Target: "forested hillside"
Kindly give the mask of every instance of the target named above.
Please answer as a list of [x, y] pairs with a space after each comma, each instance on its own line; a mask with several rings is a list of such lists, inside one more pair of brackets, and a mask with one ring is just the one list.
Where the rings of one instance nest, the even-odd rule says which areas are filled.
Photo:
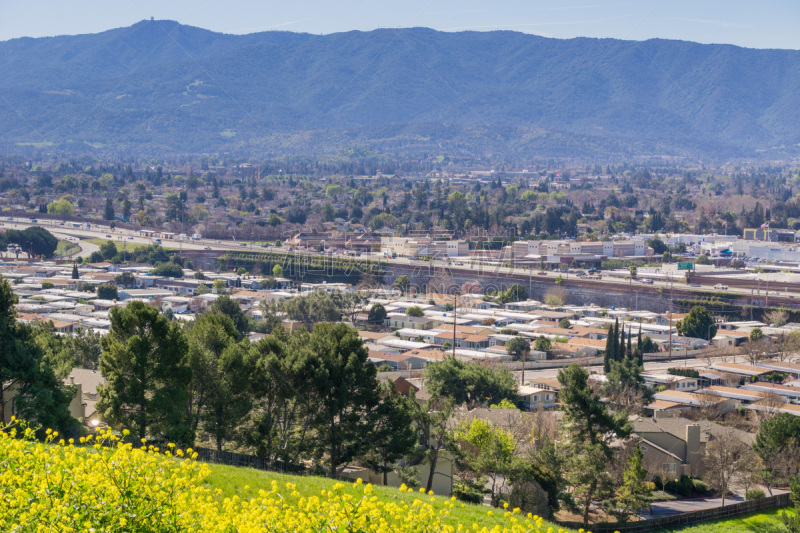
[[512, 32], [441, 32], [418, 28], [320, 35], [268, 32], [240, 36], [220, 34], [168, 21], [144, 21], [131, 26], [92, 35], [13, 40], [0, 43], [0, 122], [0, 142], [7, 151], [22, 151], [28, 146], [99, 153], [230, 152], [237, 154], [325, 154], [360, 146], [394, 155], [418, 157], [433, 154], [466, 154], [495, 159], [543, 156], [622, 156], [664, 154], [734, 157], [763, 155], [772, 158], [794, 153], [800, 140], [796, 96], [800, 90], [800, 51], [764, 50], [659, 40], [641, 42], [585, 38], [559, 40]]

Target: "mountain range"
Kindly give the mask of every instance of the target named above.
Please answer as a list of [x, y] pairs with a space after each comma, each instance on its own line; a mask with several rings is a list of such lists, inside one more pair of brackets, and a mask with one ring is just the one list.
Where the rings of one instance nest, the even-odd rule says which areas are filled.
[[630, 41], [591, 38], [553, 39], [507, 31], [446, 33], [423, 28], [392, 29], [319, 35], [279, 32], [229, 35], [167, 21], [145, 20], [132, 26], [89, 35], [13, 39], [0, 44], [0, 151], [13, 154], [29, 150], [146, 155], [201, 153], [260, 156], [337, 154], [355, 147], [403, 157], [426, 157], [442, 154], [492, 160], [520, 160], [546, 157], [609, 158], [644, 156], [689, 156], [699, 158], [787, 158], [800, 153], [800, 51], [755, 49], [664, 40]]

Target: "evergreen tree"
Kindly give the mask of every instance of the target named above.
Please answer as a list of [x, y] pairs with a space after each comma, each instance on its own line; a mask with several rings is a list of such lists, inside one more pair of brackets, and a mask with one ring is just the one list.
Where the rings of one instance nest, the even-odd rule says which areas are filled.
[[611, 459], [612, 453], [611, 442], [617, 439], [628, 437], [632, 430], [625, 411], [612, 415], [588, 383], [588, 372], [576, 363], [558, 371], [558, 379], [561, 384], [560, 394], [564, 413], [563, 420], [562, 446], [568, 458], [564, 468], [564, 475], [582, 506], [584, 522], [588, 523], [589, 511], [593, 500], [609, 498], [613, 493], [613, 484], [607, 466]]
[[78, 270], [77, 263], [74, 263], [73, 266], [71, 277], [71, 279], [79, 279], [80, 275]]
[[105, 204], [103, 219], [110, 221], [114, 220], [115, 216], [112, 199], [107, 197]]
[[309, 339], [309, 347], [319, 358], [320, 371], [313, 389], [319, 399], [316, 418], [314, 422], [315, 438], [312, 444], [315, 456], [321, 460], [324, 456], [332, 477], [336, 476], [340, 466], [358, 456], [367, 449], [374, 430], [379, 403], [379, 385], [376, 375], [376, 367], [368, 360], [368, 352], [355, 330], [342, 323], [321, 323], [316, 325]]
[[636, 355], [639, 366], [643, 367], [644, 363], [643, 354], [642, 333], [641, 322], [639, 330], [637, 342]]
[[604, 357], [604, 372], [607, 374], [610, 370], [610, 362], [615, 359], [614, 348], [614, 339], [615, 341], [614, 326], [609, 324]]
[[373, 472], [382, 473], [384, 486], [388, 484], [388, 473], [394, 469], [395, 463], [415, 451], [418, 444], [418, 434], [410, 429], [413, 423], [411, 402], [415, 401], [399, 394], [394, 388], [393, 384], [390, 380], [385, 383], [382, 393], [382, 398], [378, 407], [375, 427], [370, 441], [371, 449], [365, 456], [365, 462]]
[[626, 356], [629, 358], [634, 357], [634, 353], [632, 349], [632, 344], [631, 331], [630, 326], [628, 332], [627, 345]]
[[24, 419], [34, 427], [39, 426], [66, 431], [75, 430], [79, 423], [70, 415], [68, 408], [74, 392], [65, 388], [45, 360], [45, 356], [40, 344], [34, 341], [34, 332], [31, 326], [17, 322], [15, 308], [18, 298], [4, 277], [0, 281], [0, 410], [6, 413], [6, 405], [11, 403], [11, 414]]
[[190, 397], [191, 429], [195, 435], [200, 428], [216, 441], [217, 449], [221, 450], [224, 442], [231, 439], [234, 430], [243, 420], [250, 408], [251, 398], [247, 387], [250, 371], [247, 362], [246, 350], [237, 344], [238, 332], [232, 320], [222, 313], [202, 314], [192, 326], [188, 333], [188, 362], [192, 371], [192, 381], [189, 389]]
[[151, 436], [165, 437], [174, 442], [190, 445], [194, 439], [186, 416], [187, 388], [191, 378], [191, 370], [187, 363], [187, 342], [179, 324], [169, 321], [156, 309], [140, 301], [134, 301], [124, 308], [113, 307], [108, 317], [112, 323], [108, 333], [101, 342], [103, 352], [100, 361], [100, 370], [107, 383], [99, 387], [97, 409], [111, 426], [129, 428], [139, 439]]
[[643, 456], [641, 449], [637, 444], [632, 453], [628, 458], [627, 464], [623, 472], [623, 483], [618, 492], [617, 502], [619, 512], [616, 513], [619, 521], [626, 521], [631, 516], [637, 515], [640, 511], [648, 506], [648, 497], [651, 491], [649, 484], [646, 480], [648, 471], [642, 466]]

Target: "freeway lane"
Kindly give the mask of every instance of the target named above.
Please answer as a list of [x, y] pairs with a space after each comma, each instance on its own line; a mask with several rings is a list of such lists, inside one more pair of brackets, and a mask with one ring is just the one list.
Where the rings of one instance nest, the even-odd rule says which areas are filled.
[[[429, 271], [432, 275], [437, 271], [444, 269], [458, 275], [467, 276], [474, 274], [480, 276], [490, 276], [519, 283], [527, 286], [534, 281], [554, 283], [559, 273], [548, 271], [539, 276], [538, 269], [514, 268], [471, 261], [467, 259], [449, 261], [439, 260], [421, 260], [406, 258], [387, 259], [378, 254], [362, 254], [361, 258], [368, 258]], [[642, 294], [653, 294], [673, 290], [675, 297], [686, 297], [694, 290], [714, 291], [713, 287], [721, 278], [710, 276], [696, 275], [693, 280], [698, 286], [689, 286], [681, 278], [683, 273], [676, 273], [673, 282], [656, 278], [652, 284], [626, 280], [604, 270], [602, 280], [579, 278], [569, 273], [561, 273], [564, 288], [604, 288], [620, 291], [632, 290]], [[34, 225], [45, 227], [61, 238], [74, 237], [82, 240], [91, 238], [110, 239], [118, 243], [153, 244], [156, 240], [138, 234], [135, 230], [116, 228], [98, 224], [93, 219], [91, 229], [71, 228], [67, 222], [62, 226], [59, 220], [41, 219], [32, 224], [30, 218], [12, 217], [0, 221], [3, 227], [21, 229]], [[261, 251], [286, 252], [287, 248], [256, 246], [250, 243], [205, 239], [181, 241], [164, 239], [161, 246], [175, 249], [216, 252], [235, 251]], [[726, 292], [749, 297], [752, 291], [760, 300], [765, 297], [757, 279], [725, 278], [724, 282], [730, 287]], [[800, 283], [781, 284], [781, 294], [770, 293], [769, 299], [777, 305], [785, 304], [800, 303]], [[91, 248], [83, 243], [81, 256], [86, 257], [91, 254]], [[310, 255], [325, 255], [312, 251], [292, 251]]]

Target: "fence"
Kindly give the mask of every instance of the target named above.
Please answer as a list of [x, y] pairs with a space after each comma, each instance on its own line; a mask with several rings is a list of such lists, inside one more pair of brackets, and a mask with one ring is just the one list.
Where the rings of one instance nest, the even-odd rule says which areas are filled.
[[715, 508], [685, 513], [623, 524], [597, 524], [587, 527], [581, 523], [573, 522], [563, 522], [559, 525], [576, 529], [585, 527], [593, 533], [612, 533], [616, 531], [623, 533], [631, 533], [652, 531], [670, 527], [683, 526], [700, 522], [736, 516], [756, 511], [778, 507], [783, 507], [789, 504], [790, 494], [786, 493], [757, 500], [747, 501]]

